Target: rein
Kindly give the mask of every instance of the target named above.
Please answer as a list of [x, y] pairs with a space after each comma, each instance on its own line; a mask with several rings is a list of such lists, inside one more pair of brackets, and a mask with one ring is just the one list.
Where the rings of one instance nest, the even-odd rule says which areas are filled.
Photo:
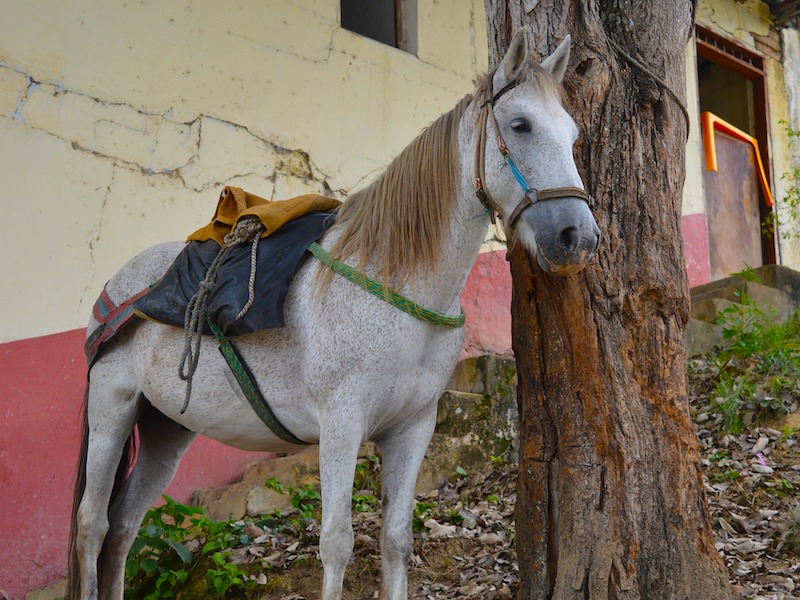
[[[503, 219], [506, 229], [512, 229], [516, 221], [526, 209], [540, 201], [560, 199], [570, 197], [580, 198], [591, 205], [593, 201], [591, 196], [585, 190], [575, 187], [563, 187], [538, 190], [531, 188], [515, 164], [500, 131], [494, 112], [493, 106], [498, 99], [517, 85], [519, 81], [513, 80], [501, 89], [491, 98], [485, 101], [481, 107], [478, 119], [478, 136], [475, 155], [475, 192], [478, 199], [489, 211], [492, 224], [496, 223], [496, 215]], [[487, 122], [490, 122], [496, 138], [498, 149], [515, 178], [522, 188], [525, 195], [518, 205], [513, 209], [508, 217], [504, 216], [503, 210], [493, 199], [485, 187], [485, 158], [487, 131]]]

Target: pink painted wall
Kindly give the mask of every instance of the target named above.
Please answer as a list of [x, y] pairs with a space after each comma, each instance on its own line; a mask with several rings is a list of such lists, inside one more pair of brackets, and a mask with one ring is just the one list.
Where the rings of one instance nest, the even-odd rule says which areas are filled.
[[510, 269], [505, 250], [480, 254], [473, 267], [461, 296], [461, 302], [466, 315], [465, 333], [466, 338], [460, 359], [490, 353], [512, 356], [511, 339], [511, 316], [510, 312], [512, 285]]
[[707, 221], [705, 213], [695, 213], [681, 216], [681, 228], [684, 247], [684, 259], [690, 287], [708, 283], [711, 279], [710, 259]]

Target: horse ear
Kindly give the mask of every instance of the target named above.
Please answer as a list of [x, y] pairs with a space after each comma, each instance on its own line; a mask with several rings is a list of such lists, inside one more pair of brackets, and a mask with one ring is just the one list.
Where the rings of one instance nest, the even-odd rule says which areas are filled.
[[571, 44], [571, 37], [569, 33], [553, 53], [544, 60], [541, 65], [545, 70], [549, 71], [560, 84], [563, 79], [569, 61]]
[[492, 83], [493, 93], [496, 93], [509, 83], [515, 79], [524, 66], [529, 57], [528, 43], [529, 27], [524, 27], [517, 31], [512, 40], [508, 50], [497, 69], [493, 77]]

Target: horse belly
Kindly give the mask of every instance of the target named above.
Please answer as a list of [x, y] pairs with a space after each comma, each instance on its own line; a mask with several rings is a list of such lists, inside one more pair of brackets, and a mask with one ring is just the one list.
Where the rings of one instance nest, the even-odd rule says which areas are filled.
[[[217, 349], [215, 339], [208, 337], [204, 338], [196, 371], [193, 377], [191, 398], [185, 412], [181, 413], [186, 395], [186, 383], [178, 375], [184, 344], [184, 332], [178, 328], [143, 322], [137, 333], [135, 343], [135, 369], [142, 391], [152, 405], [171, 419], [189, 429], [236, 448], [255, 451], [284, 451], [297, 450], [298, 446], [284, 441], [267, 428], [247, 402], [231, 375], [229, 367]], [[269, 380], [269, 387], [262, 386], [262, 392], [271, 404], [282, 406], [302, 393], [297, 388], [298, 380], [289, 369], [279, 368], [286, 362], [275, 356], [274, 371], [261, 380]], [[316, 422], [314, 415], [300, 407], [300, 414], [283, 422], [297, 437], [310, 442], [317, 442], [318, 429], [312, 424]]]

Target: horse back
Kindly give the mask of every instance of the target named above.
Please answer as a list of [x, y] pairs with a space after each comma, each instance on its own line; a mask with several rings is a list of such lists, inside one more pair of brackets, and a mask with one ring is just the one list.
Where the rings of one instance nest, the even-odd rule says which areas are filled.
[[[151, 247], [141, 252], [125, 264], [105, 285], [105, 293], [115, 306], [119, 306], [132, 297], [148, 287], [162, 277], [185, 245], [183, 242], [166, 242]], [[87, 337], [100, 325], [96, 312], [92, 313], [88, 324]]]

